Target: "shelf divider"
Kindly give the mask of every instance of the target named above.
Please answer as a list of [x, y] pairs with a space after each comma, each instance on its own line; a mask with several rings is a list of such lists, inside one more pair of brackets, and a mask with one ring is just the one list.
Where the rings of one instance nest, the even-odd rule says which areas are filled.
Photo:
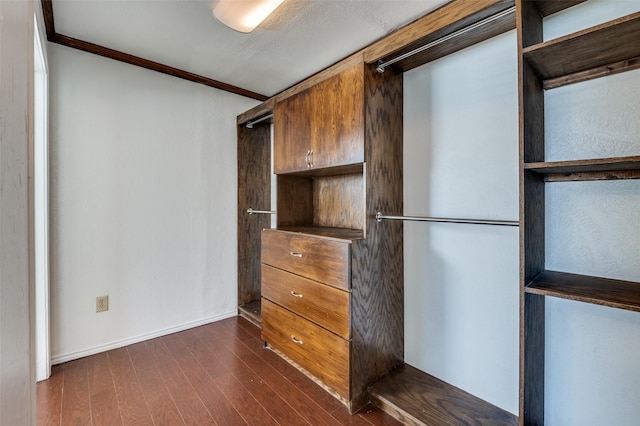
[[557, 297], [577, 301], [595, 304], [627, 310], [640, 312], [640, 283], [635, 282], [589, 276], [545, 270], [523, 289], [526, 293]]
[[547, 182], [571, 181], [604, 180], [627, 179], [640, 179], [640, 156], [630, 156], [626, 157], [621, 157], [583, 160], [579, 160], [548, 162], [536, 162], [524, 163], [524, 169], [533, 171], [544, 175]]
[[[640, 11], [615, 20], [555, 39], [527, 47], [522, 50], [523, 56], [533, 67], [542, 80], [548, 80], [609, 66], [620, 68], [620, 63], [640, 57], [640, 44], [637, 39], [637, 35], [640, 31]], [[574, 81], [570, 79], [566, 84]]]

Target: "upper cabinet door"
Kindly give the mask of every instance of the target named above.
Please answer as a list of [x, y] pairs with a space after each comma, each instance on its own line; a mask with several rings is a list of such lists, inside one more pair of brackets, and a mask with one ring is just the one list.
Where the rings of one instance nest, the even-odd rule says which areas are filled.
[[274, 172], [277, 174], [307, 170], [311, 147], [311, 124], [309, 118], [311, 104], [308, 99], [309, 95], [308, 91], [304, 91], [276, 104], [274, 110]]
[[364, 161], [364, 80], [363, 65], [357, 65], [277, 104], [274, 110], [274, 169], [276, 174], [295, 172], [361, 163]]
[[312, 134], [312, 148], [311, 163], [313, 168], [321, 168], [360, 163], [364, 161], [364, 77], [362, 65], [358, 65], [320, 83], [310, 89], [313, 101]]

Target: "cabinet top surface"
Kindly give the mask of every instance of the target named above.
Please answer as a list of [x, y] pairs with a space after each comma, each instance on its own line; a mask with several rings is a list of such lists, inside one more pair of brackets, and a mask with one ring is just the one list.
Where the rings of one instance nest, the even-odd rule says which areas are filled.
[[314, 226], [297, 226], [293, 227], [280, 227], [276, 229], [266, 229], [263, 231], [280, 232], [284, 232], [294, 234], [300, 234], [306, 236], [318, 237], [323, 238], [342, 241], [351, 242], [355, 240], [359, 240], [364, 239], [364, 234], [363, 230]]

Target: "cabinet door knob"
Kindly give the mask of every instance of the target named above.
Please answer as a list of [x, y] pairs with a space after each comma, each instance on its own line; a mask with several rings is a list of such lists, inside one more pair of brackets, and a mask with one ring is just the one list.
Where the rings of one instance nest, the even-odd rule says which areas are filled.
[[290, 290], [290, 294], [294, 297], [301, 298], [303, 298], [303, 294], [299, 293], [296, 293], [296, 292], [292, 290], [291, 292]]
[[299, 258], [303, 257], [303, 254], [301, 253], [294, 252], [290, 252], [290, 255], [295, 257], [299, 257]]
[[303, 345], [303, 341], [296, 338], [295, 336], [291, 335], [291, 338], [294, 343], [301, 345]]
[[307, 167], [310, 168], [311, 166], [311, 150], [308, 150], [306, 155], [305, 160]]
[[309, 151], [309, 167], [313, 167], [313, 149]]

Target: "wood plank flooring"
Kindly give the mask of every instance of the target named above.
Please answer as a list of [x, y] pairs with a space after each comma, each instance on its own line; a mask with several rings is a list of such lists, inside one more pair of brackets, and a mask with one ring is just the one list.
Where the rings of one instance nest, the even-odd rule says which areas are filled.
[[274, 425], [361, 425], [401, 425], [398, 421], [376, 407], [368, 406], [355, 415], [350, 415], [345, 407], [308, 378], [262, 345], [259, 329], [244, 318], [237, 317], [54, 366], [51, 379], [37, 384], [37, 425], [44, 425]]

